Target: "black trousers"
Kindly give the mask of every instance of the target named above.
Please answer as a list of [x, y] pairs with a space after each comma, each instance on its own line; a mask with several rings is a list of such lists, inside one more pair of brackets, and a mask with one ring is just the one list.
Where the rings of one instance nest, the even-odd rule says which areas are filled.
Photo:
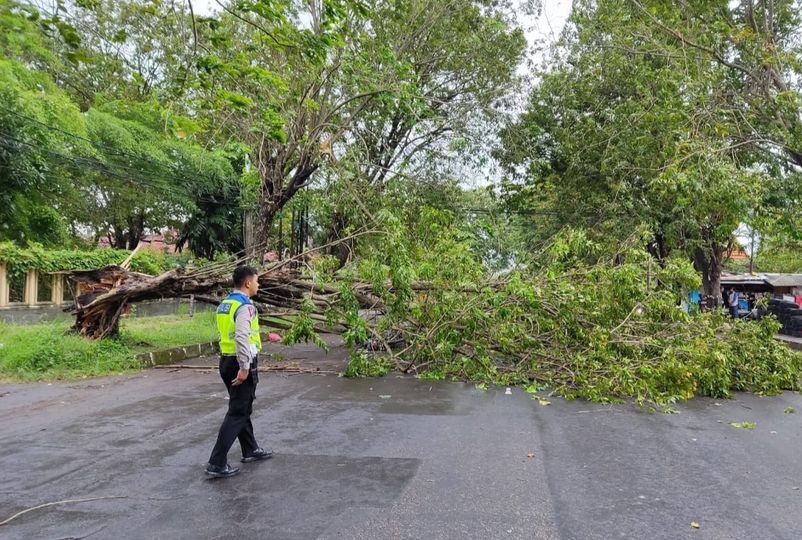
[[236, 439], [239, 440], [243, 456], [248, 455], [258, 448], [250, 418], [258, 380], [257, 359], [253, 360], [248, 378], [239, 385], [233, 387], [232, 382], [236, 377], [239, 370], [239, 365], [235, 356], [221, 356], [219, 366], [220, 375], [228, 391], [229, 397], [228, 409], [219, 431], [216, 443], [212, 451], [209, 461], [211, 465], [223, 467], [227, 462], [227, 454]]

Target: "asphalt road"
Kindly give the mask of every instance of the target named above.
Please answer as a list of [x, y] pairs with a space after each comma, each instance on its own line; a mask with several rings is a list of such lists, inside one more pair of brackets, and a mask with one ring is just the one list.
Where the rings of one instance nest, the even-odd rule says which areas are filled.
[[[802, 530], [802, 398], [795, 394], [763, 398], [747, 394], [723, 401], [700, 399], [678, 406], [678, 414], [647, 413], [630, 405], [605, 406], [555, 398], [546, 406], [517, 389], [481, 391], [469, 385], [431, 382], [393, 376], [382, 379], [352, 380], [320, 375], [263, 375], [255, 402], [254, 426], [261, 444], [275, 449], [273, 460], [245, 465], [237, 478], [210, 480], [202, 472], [226, 406], [223, 386], [215, 374], [153, 370], [126, 377], [68, 383], [0, 386], [0, 521], [26, 508], [51, 502], [99, 497], [120, 497], [55, 505], [28, 512], [0, 528], [0, 539], [134, 538], [140, 539], [373, 539], [396, 538], [433, 539], [801, 539]], [[754, 430], [731, 427], [730, 422], [755, 422]], [[236, 443], [228, 459], [239, 466], [239, 449]]]

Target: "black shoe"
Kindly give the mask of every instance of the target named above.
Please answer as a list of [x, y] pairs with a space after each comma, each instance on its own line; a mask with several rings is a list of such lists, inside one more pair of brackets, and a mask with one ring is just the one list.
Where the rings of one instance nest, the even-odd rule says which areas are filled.
[[230, 477], [239, 474], [240, 470], [238, 467], [232, 467], [228, 464], [222, 467], [209, 464], [205, 470], [206, 474], [215, 477]]
[[242, 463], [247, 463], [267, 459], [271, 458], [274, 452], [270, 449], [257, 448], [256, 450], [249, 454], [243, 457], [241, 460]]

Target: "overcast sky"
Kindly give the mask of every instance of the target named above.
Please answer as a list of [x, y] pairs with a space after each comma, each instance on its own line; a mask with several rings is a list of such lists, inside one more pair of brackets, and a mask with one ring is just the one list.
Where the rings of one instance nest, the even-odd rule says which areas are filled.
[[559, 35], [570, 13], [572, 0], [543, 0], [543, 11], [540, 17], [536, 18], [532, 18], [524, 23], [531, 27], [527, 29], [527, 34], [531, 45], [536, 40], [544, 39], [550, 42], [554, 42]]

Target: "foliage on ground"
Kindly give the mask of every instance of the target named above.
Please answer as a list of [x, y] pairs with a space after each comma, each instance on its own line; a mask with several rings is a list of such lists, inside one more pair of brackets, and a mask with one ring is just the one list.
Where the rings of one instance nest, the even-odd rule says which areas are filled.
[[[774, 339], [779, 326], [775, 320], [733, 321], [722, 312], [688, 313], [679, 306], [682, 297], [699, 286], [699, 277], [687, 259], [672, 257], [661, 268], [645, 250], [642, 236], [636, 234], [612, 257], [607, 256], [581, 231], [568, 229], [553, 238], [531, 260], [499, 276], [486, 276], [461, 227], [437, 212], [428, 219], [429, 233], [400, 226], [383, 250], [371, 250], [374, 255], [361, 263], [360, 276], [377, 284], [375, 292], [392, 307], [378, 328], [382, 335], [402, 335], [404, 344], [391, 358], [396, 368], [434, 379], [453, 379], [481, 383], [530, 385], [533, 381], [569, 398], [578, 397], [604, 402], [629, 397], [641, 403], [667, 404], [695, 396], [728, 397], [734, 391], [749, 391], [767, 394], [802, 388], [802, 357]], [[363, 353], [356, 353], [348, 371], [361, 374], [370, 371]], [[413, 290], [411, 284], [423, 280], [431, 285], [425, 291]]]
[[383, 357], [379, 357], [371, 356], [367, 353], [362, 352], [353, 354], [343, 374], [346, 377], [356, 378], [365, 377], [381, 377], [389, 373], [393, 367], [392, 362]]

